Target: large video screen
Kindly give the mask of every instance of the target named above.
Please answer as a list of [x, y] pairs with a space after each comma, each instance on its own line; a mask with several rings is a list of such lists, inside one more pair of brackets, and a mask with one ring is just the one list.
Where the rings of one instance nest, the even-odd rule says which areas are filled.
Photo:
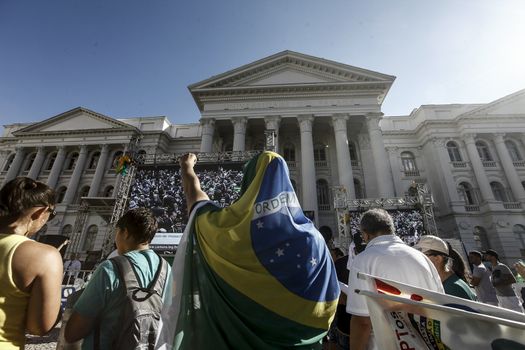
[[[418, 242], [420, 237], [424, 232], [423, 217], [420, 211], [415, 209], [406, 209], [402, 210], [386, 210], [393, 217], [396, 234], [399, 237], [407, 244], [411, 246]], [[365, 211], [349, 211], [349, 221], [348, 223], [352, 238], [355, 234], [360, 233], [360, 222], [361, 216]]]
[[[138, 166], [136, 174], [131, 189], [129, 208], [143, 207], [150, 208], [158, 220], [159, 226], [159, 232], [168, 233], [180, 233], [184, 231], [188, 218], [179, 165], [175, 164], [164, 166]], [[223, 206], [227, 206], [234, 202], [239, 196], [242, 177], [242, 164], [233, 163], [218, 165], [196, 165], [195, 170], [201, 183], [202, 190], [214, 201]]]

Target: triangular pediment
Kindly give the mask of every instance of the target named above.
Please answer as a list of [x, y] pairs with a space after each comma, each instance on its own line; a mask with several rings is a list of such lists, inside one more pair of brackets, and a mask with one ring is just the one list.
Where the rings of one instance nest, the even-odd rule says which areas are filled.
[[503, 115], [522, 114], [525, 109], [525, 89], [518, 91], [514, 93], [503, 97], [487, 104], [479, 107], [462, 115], [462, 116], [472, 116], [495, 115]]
[[74, 132], [97, 131], [112, 129], [135, 129], [129, 125], [112, 118], [81, 107], [76, 108], [45, 120], [31, 125], [15, 132], [15, 134], [19, 136], [27, 134]]
[[245, 87], [252, 87], [279, 85], [316, 84], [353, 83], [393, 82], [395, 77], [372, 71], [332, 61], [291, 51], [284, 51], [279, 53], [226, 72], [189, 86], [190, 91], [195, 92], [202, 89]]

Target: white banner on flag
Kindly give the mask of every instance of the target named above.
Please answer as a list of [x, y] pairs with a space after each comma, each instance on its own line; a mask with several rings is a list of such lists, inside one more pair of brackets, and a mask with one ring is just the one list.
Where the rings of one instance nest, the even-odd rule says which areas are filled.
[[516, 321], [525, 323], [525, 314], [510, 310], [482, 303], [469, 300], [416, 287], [399, 282], [383, 278], [379, 278], [371, 275], [359, 272], [358, 278], [369, 280], [371, 286], [375, 286], [375, 291], [381, 293], [397, 296], [421, 302], [453, 307], [473, 312]]
[[355, 291], [367, 297], [367, 302], [374, 331], [375, 340], [380, 350], [417, 350], [421, 349], [442, 350], [525, 350], [525, 323], [445, 306], [417, 301], [402, 297], [369, 291]]

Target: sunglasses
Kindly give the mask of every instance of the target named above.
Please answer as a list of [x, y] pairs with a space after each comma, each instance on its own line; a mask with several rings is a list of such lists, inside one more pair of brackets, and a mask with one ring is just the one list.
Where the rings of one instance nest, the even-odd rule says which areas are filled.
[[52, 208], [48, 206], [46, 207], [46, 211], [48, 211], [50, 213], [47, 221], [49, 221], [53, 219], [57, 214], [56, 210], [54, 209], [56, 208]]
[[428, 257], [432, 257], [441, 256], [445, 256], [444, 254], [432, 253], [423, 253]]

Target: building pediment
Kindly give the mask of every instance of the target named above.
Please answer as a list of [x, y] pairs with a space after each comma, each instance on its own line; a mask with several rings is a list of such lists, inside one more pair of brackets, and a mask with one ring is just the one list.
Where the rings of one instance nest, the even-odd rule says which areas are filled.
[[72, 133], [79, 133], [91, 131], [122, 130], [137, 130], [129, 125], [112, 118], [82, 107], [78, 107], [71, 110], [37, 123], [32, 124], [13, 133], [15, 136], [19, 136], [39, 134]]
[[338, 82], [393, 82], [396, 77], [372, 71], [324, 59], [290, 51], [284, 51], [248, 64], [194, 84], [189, 87], [190, 91], [201, 89], [227, 87], [272, 85], [279, 84], [329, 83]]
[[479, 107], [473, 110], [458, 116], [458, 118], [467, 117], [489, 116], [521, 114], [522, 115], [525, 108], [525, 89], [523, 89], [511, 94]]
[[194, 84], [188, 87], [201, 111], [206, 99], [222, 96], [229, 98], [233, 97], [260, 96], [280, 95], [280, 97], [296, 93], [306, 93], [310, 94], [335, 92], [340, 94], [346, 91], [368, 91], [378, 96], [378, 101], [381, 102], [395, 79], [395, 77], [372, 71], [328, 60], [290, 51], [284, 51], [226, 72]]

